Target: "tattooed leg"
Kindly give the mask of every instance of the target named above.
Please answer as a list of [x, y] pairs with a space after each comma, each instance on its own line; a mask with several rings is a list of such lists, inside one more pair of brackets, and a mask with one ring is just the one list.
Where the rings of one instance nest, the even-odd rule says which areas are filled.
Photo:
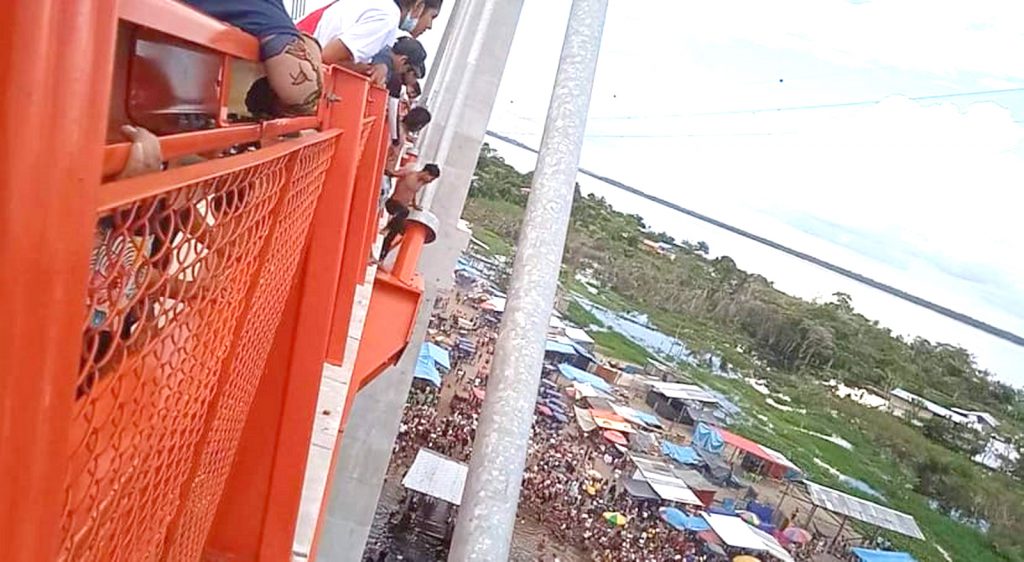
[[292, 39], [279, 54], [266, 58], [265, 63], [269, 85], [275, 96], [275, 114], [289, 116], [314, 114], [322, 91], [322, 66], [320, 49], [315, 40], [306, 35]]

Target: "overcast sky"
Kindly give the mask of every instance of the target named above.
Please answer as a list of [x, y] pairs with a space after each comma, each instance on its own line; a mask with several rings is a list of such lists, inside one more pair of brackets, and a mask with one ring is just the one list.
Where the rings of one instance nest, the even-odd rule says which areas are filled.
[[[1024, 180], [1024, 31], [1024, 6], [1008, 1], [936, 2], [932, 1], [758, 0], [611, 0], [582, 166], [1017, 333], [1024, 333], [1024, 206], [1019, 187]], [[708, 241], [715, 255], [731, 255], [742, 268], [765, 275], [781, 289], [808, 299], [825, 298], [836, 290], [850, 293], [858, 310], [900, 333], [964, 345], [1003, 380], [1024, 387], [1024, 350], [947, 319], [582, 177], [583, 189], [604, 195], [622, 210], [640, 213], [652, 226], [683, 239]], [[570, 4], [570, 0], [527, 0], [489, 128], [537, 147]], [[533, 169], [534, 156], [491, 140], [508, 161], [524, 170]], [[423, 38], [429, 49], [440, 39], [440, 26]]]

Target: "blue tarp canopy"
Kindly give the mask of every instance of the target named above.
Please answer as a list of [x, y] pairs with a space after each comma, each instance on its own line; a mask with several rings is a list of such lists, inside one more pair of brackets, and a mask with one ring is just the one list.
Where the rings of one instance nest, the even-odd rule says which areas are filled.
[[694, 445], [709, 452], [718, 454], [723, 451], [725, 444], [723, 437], [716, 429], [700, 421], [694, 430], [693, 437]]
[[698, 532], [708, 530], [712, 527], [700, 516], [690, 516], [676, 508], [672, 507], [664, 507], [659, 510], [660, 517], [667, 523], [678, 530]]
[[613, 405], [613, 408], [616, 413], [632, 423], [639, 425], [644, 425], [650, 427], [659, 428], [663, 427], [659, 420], [653, 415], [625, 406]]
[[425, 380], [437, 387], [441, 387], [441, 375], [437, 368], [437, 363], [434, 357], [430, 353], [426, 345], [421, 347], [413, 377], [417, 379]]
[[664, 427], [658, 418], [654, 415], [644, 412], [638, 410], [634, 410], [636, 413], [636, 417], [645, 425], [652, 427], [660, 428]]
[[681, 464], [691, 465], [702, 464], [703, 461], [692, 447], [682, 446], [663, 439], [661, 445], [661, 450], [663, 454]]
[[423, 344], [427, 351], [427, 352], [434, 360], [437, 365], [447, 371], [451, 369], [450, 359], [448, 350], [438, 345], [431, 342], [427, 342]]
[[861, 548], [852, 548], [851, 551], [857, 558], [860, 562], [917, 562], [910, 554], [903, 552], [896, 552], [876, 550], [872, 550]]
[[556, 340], [548, 339], [545, 346], [545, 353], [553, 353], [567, 355], [576, 355], [577, 351], [573, 344], [561, 342]]
[[612, 387], [605, 380], [597, 376], [567, 364], [562, 363], [557, 367], [562, 376], [573, 381], [589, 384], [596, 389], [611, 393]]

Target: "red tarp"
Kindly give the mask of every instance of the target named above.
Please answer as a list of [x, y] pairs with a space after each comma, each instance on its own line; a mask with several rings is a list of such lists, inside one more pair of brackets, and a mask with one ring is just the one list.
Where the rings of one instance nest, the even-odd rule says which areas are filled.
[[770, 477], [781, 479], [785, 477], [789, 469], [800, 470], [778, 452], [762, 446], [746, 438], [721, 428], [715, 427], [726, 444], [762, 460], [768, 465], [766, 471]]
[[722, 428], [716, 428], [725, 443], [735, 448], [755, 456], [761, 459], [773, 463], [778, 462], [762, 448], [759, 444], [739, 435], [734, 434]]
[[780, 453], [746, 438], [715, 426], [715, 430], [719, 433], [726, 444], [760, 459], [769, 465], [768, 474], [775, 478], [784, 478], [790, 469], [800, 472], [800, 469]]

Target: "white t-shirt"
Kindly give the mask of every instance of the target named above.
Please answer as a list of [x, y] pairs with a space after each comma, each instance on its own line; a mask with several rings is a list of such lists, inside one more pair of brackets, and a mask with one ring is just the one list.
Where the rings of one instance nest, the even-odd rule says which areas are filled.
[[317, 26], [314, 36], [324, 48], [333, 39], [340, 39], [351, 52], [356, 63], [369, 63], [374, 56], [386, 47], [393, 45], [397, 38], [398, 27], [400, 22], [400, 9], [393, 0], [340, 0], [325, 10]]

